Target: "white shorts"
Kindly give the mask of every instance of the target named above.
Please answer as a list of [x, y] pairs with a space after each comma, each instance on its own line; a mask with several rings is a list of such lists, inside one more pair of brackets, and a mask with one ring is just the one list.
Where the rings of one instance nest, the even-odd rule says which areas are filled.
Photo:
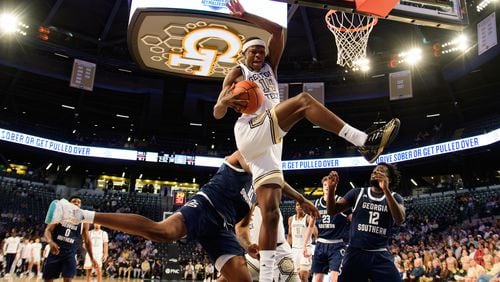
[[[291, 249], [288, 243], [286, 242], [277, 247], [276, 252], [276, 260], [273, 271], [274, 275], [274, 282], [300, 282], [299, 276], [297, 274], [294, 270], [294, 266], [293, 262]], [[253, 281], [259, 281], [259, 261], [253, 258], [246, 253], [245, 256], [251, 277]]]
[[[301, 270], [304, 271], [309, 271], [311, 268], [312, 262], [312, 258], [310, 257], [308, 258], [303, 255], [303, 249], [301, 248], [292, 248], [293, 259], [296, 272]], [[308, 250], [310, 254], [312, 254], [309, 247], [308, 246]]]
[[286, 133], [279, 126], [276, 114], [273, 108], [264, 112], [259, 115], [244, 115], [239, 118], [235, 124], [234, 130], [237, 147], [249, 165], [252, 172], [254, 186], [258, 187], [264, 184], [276, 184], [283, 185], [284, 182], [281, 165], [282, 149], [282, 139]]
[[35, 263], [39, 263], [41, 260], [41, 255], [36, 255], [36, 254], [31, 258], [30, 262]]
[[[85, 256], [84, 269], [92, 269], [92, 263], [90, 259], [90, 257], [87, 252], [87, 254]], [[102, 268], [102, 263], [103, 255], [102, 253], [95, 253], [97, 254], [93, 254], [94, 258], [97, 262], [100, 268], [101, 266]]]

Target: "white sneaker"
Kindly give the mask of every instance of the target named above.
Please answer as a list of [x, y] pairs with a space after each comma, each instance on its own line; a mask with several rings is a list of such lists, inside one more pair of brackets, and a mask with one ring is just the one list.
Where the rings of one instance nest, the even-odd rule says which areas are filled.
[[50, 205], [45, 219], [45, 223], [48, 224], [62, 223], [77, 224], [81, 223], [83, 220], [83, 215], [80, 209], [75, 205], [69, 202], [65, 198], [60, 200], [53, 200]]

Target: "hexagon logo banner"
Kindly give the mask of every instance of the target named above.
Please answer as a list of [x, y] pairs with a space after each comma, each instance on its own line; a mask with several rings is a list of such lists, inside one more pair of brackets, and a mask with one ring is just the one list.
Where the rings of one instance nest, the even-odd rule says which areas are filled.
[[261, 38], [267, 42], [270, 37], [269, 33], [244, 21], [236, 19], [224, 14], [190, 10], [158, 8], [137, 8], [130, 19], [128, 39], [132, 55], [138, 64], [144, 69], [178, 75], [202, 78], [223, 78], [242, 58], [242, 42], [247, 38], [256, 36]]

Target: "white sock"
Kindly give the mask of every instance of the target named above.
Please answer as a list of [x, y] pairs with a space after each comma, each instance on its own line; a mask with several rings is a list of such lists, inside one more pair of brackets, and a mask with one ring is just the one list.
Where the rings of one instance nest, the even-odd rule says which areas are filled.
[[273, 280], [274, 275], [273, 271], [276, 258], [276, 250], [261, 250], [259, 251], [260, 257], [259, 282], [272, 282]]
[[96, 211], [92, 211], [81, 209], [81, 210], [83, 217], [83, 221], [86, 223], [92, 223], [94, 222], [95, 212]]
[[342, 128], [339, 133], [338, 135], [348, 141], [354, 145], [359, 147], [364, 145], [368, 136], [366, 133], [359, 130], [353, 127], [346, 123]]

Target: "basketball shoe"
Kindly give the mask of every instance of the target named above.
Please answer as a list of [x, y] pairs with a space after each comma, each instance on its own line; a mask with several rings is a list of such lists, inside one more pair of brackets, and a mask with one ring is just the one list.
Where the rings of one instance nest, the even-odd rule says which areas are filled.
[[400, 125], [400, 119], [394, 118], [382, 127], [376, 129], [368, 133], [367, 139], [364, 145], [357, 148], [361, 154], [367, 161], [371, 163], [375, 162], [377, 158], [381, 155], [385, 147], [389, 145], [394, 140], [398, 133]]
[[45, 219], [45, 223], [48, 224], [63, 223], [67, 223], [75, 225], [81, 223], [83, 220], [83, 214], [79, 207], [71, 203], [65, 199], [59, 200], [53, 200], [50, 205]]

